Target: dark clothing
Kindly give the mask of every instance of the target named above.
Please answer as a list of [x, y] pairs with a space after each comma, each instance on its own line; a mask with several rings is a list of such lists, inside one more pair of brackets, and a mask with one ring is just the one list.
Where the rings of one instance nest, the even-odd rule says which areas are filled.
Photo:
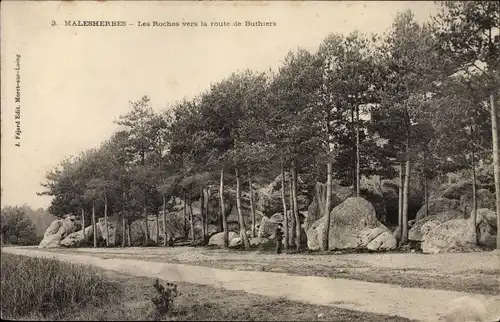
[[282, 248], [282, 244], [281, 240], [277, 240], [276, 249], [276, 254], [281, 254]]
[[281, 254], [282, 246], [282, 242], [284, 233], [282, 231], [280, 227], [278, 227], [275, 232], [276, 246], [276, 252], [277, 254]]
[[283, 236], [284, 234], [280, 227], [276, 228], [275, 234], [275, 238], [277, 241], [281, 241], [283, 240]]

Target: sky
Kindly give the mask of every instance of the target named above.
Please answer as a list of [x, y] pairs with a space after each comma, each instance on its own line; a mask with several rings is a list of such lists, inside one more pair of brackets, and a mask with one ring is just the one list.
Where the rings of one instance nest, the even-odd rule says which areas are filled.
[[[148, 95], [155, 110], [167, 109], [175, 101], [192, 97], [236, 71], [248, 69], [263, 71], [277, 68], [287, 53], [299, 47], [314, 51], [329, 33], [347, 33], [356, 30], [366, 33], [382, 33], [389, 28], [397, 12], [411, 8], [418, 22], [426, 21], [438, 11], [434, 2], [363, 2], [359, 1], [325, 2], [212, 2], [198, 1], [190, 2], [146, 1], [94, 2], [56, 1], [44, 2], [2, 1], [1, 6], [1, 169], [2, 206], [27, 204], [36, 208], [50, 206], [50, 197], [37, 196], [47, 171], [55, 168], [64, 158], [98, 146], [116, 130], [115, 119], [131, 110], [129, 103]], [[276, 22], [276, 27], [168, 27], [138, 26], [147, 22], [201, 22], [243, 22], [248, 21]], [[79, 27], [63, 26], [66, 20], [95, 20], [126, 21], [127, 27]], [[17, 54], [19, 56], [19, 85], [20, 103], [15, 103]], [[16, 105], [19, 112], [20, 139], [16, 139]]]

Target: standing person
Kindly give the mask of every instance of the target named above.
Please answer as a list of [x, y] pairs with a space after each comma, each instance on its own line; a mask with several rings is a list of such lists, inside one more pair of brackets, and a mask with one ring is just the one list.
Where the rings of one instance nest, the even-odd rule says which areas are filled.
[[280, 222], [277, 227], [275, 232], [276, 246], [276, 252], [277, 254], [281, 254], [282, 246], [282, 242], [284, 233], [283, 233], [282, 229], [282, 225]]

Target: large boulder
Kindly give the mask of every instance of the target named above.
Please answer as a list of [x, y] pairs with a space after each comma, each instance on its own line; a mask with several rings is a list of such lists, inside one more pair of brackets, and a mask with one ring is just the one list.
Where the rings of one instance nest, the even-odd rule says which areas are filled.
[[449, 183], [445, 183], [441, 189], [444, 190], [441, 194], [442, 197], [449, 199], [453, 199], [460, 200], [461, 196], [471, 192], [472, 190], [472, 182], [460, 178], [455, 182]]
[[[460, 201], [443, 197], [441, 198], [431, 199], [428, 203], [428, 209], [425, 204], [424, 204], [417, 213], [415, 218], [417, 221], [427, 216], [435, 215], [441, 213], [451, 211], [460, 211]], [[427, 208], [428, 212], [426, 215]]]
[[[121, 235], [122, 221], [116, 216], [109, 216], [107, 222], [109, 234], [109, 246], [116, 246], [120, 239], [120, 242], [122, 237]], [[107, 237], [105, 219], [103, 218], [99, 218], [97, 224], [98, 232], [105, 241]]]
[[38, 247], [41, 248], [51, 248], [60, 246], [60, 241], [70, 234], [74, 232], [77, 228], [79, 223], [76, 216], [70, 214], [65, 216], [61, 219], [54, 220], [51, 225], [47, 228], [43, 239], [40, 243]]
[[478, 241], [480, 245], [489, 248], [494, 248], [495, 246], [497, 229], [496, 224], [496, 216], [494, 212], [488, 209], [479, 209], [477, 213], [476, 226], [472, 217], [468, 219], [453, 219], [445, 222], [439, 225], [422, 237], [422, 249], [424, 253], [432, 253], [449, 252], [464, 251], [462, 252], [476, 251], [480, 249], [476, 242], [476, 231], [479, 235]]
[[253, 246], [258, 246], [263, 244], [267, 244], [271, 242], [268, 238], [262, 238], [256, 237], [254, 238], [250, 238], [250, 245]]
[[[378, 230], [380, 228], [376, 228], [369, 231], [370, 237], [375, 235], [376, 236], [366, 243], [366, 248], [373, 251], [388, 250], [394, 250], [397, 246], [397, 242], [393, 235], [392, 235], [390, 231], [384, 229]], [[373, 234], [376, 230], [377, 234]]]
[[[493, 210], [495, 210], [495, 194], [486, 189], [478, 189], [476, 193], [477, 209], [486, 208]], [[472, 199], [472, 191], [468, 191], [467, 193], [463, 194], [460, 198], [460, 210], [466, 213], [471, 213], [473, 204]]]
[[306, 232], [307, 236], [307, 243], [308, 249], [313, 250], [317, 250], [321, 249], [321, 248], [323, 237], [324, 230], [325, 220], [326, 217], [322, 217], [314, 223], [309, 228]]
[[[365, 199], [358, 197], [351, 197], [333, 209], [330, 214], [331, 220], [329, 230], [329, 249], [343, 249], [364, 247], [369, 241], [369, 239], [364, 240], [360, 245], [359, 238], [360, 233], [369, 229], [381, 228], [385, 231], [390, 231], [378, 221], [376, 217], [376, 213], [374, 207]], [[376, 238], [378, 233], [371, 235], [371, 237]], [[379, 229], [380, 234], [383, 231]]]
[[[269, 219], [271, 221], [277, 223], [283, 223], [284, 220], [283, 213], [279, 212], [281, 213], [276, 213], [272, 215]], [[287, 215], [290, 216], [290, 214], [287, 210]]]
[[[212, 236], [211, 237], [208, 244], [210, 246], [222, 246], [225, 244], [223, 243], [224, 233], [222, 232], [215, 234]], [[232, 239], [237, 238], [239, 238], [239, 234], [238, 234], [235, 232], [230, 231], [229, 233], [228, 231], [228, 242], [231, 243]]]
[[465, 214], [459, 211], [454, 210], [450, 211], [446, 211], [436, 214], [427, 216], [415, 221], [415, 222], [410, 229], [408, 239], [414, 241], [421, 241], [423, 236], [431, 230], [440, 224], [452, 219], [465, 219]]
[[[327, 188], [326, 184], [321, 183], [317, 182], [315, 186], [315, 194], [311, 203], [308, 208], [305, 224], [305, 229], [306, 231], [319, 219], [324, 216], [324, 209], [326, 204]], [[332, 186], [331, 201], [329, 211], [331, 211], [335, 206], [339, 205], [342, 201], [337, 195]]]
[[[397, 221], [398, 194], [399, 190], [397, 180], [382, 179], [379, 175], [364, 176], [363, 174], [360, 183], [360, 196], [366, 199], [374, 206], [377, 215], [377, 219], [383, 223], [390, 222], [394, 222], [395, 218]], [[409, 207], [411, 210], [416, 202], [414, 193], [409, 193]]]
[[263, 217], [260, 223], [257, 236], [260, 238], [268, 238], [272, 236], [274, 236], [276, 228], [278, 227], [278, 222], [270, 220], [269, 218], [265, 217]]
[[[330, 216], [330, 223], [328, 241], [330, 250], [341, 249], [367, 248], [373, 250], [388, 250], [396, 248], [396, 240], [388, 228], [381, 224], [377, 219], [374, 207], [365, 199], [358, 197], [350, 197], [331, 211]], [[308, 243], [308, 247], [313, 250], [322, 248], [322, 239], [326, 217], [322, 217], [321, 219], [314, 223], [307, 232]]]
[[[257, 196], [255, 204], [256, 210], [265, 215], [269, 216], [283, 210], [282, 205], [282, 195], [281, 191], [282, 185], [282, 178], [280, 173], [273, 181], [266, 185], [255, 190]], [[297, 182], [299, 187], [297, 197], [298, 209], [303, 210], [307, 209], [308, 200], [306, 196], [302, 192], [301, 188], [305, 184], [299, 175]], [[289, 181], [289, 176], [286, 172], [285, 179], [285, 189], [289, 189], [288, 185]]]
[[[82, 230], [80, 230], [70, 234], [60, 241], [60, 245], [66, 247], [77, 247], [84, 243], [84, 239]], [[92, 226], [89, 226], [85, 228], [85, 239], [88, 240], [93, 237], [93, 231]], [[98, 234], [98, 239], [101, 235], [100, 234], [100, 230], [97, 230]]]

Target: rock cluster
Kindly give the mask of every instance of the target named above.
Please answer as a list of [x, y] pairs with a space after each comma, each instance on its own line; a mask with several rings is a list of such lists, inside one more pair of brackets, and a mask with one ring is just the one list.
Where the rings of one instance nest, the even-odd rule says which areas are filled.
[[[330, 214], [330, 223], [328, 231], [328, 247], [330, 250], [363, 248], [375, 251], [396, 249], [397, 244], [396, 240], [388, 228], [378, 221], [376, 215], [373, 205], [363, 198], [357, 197], [349, 197], [344, 202], [333, 208]], [[323, 236], [325, 229], [326, 217], [322, 217], [314, 223], [307, 231], [307, 238], [308, 248], [312, 250], [323, 249]]]
[[44, 236], [38, 247], [41, 248], [50, 248], [59, 247], [61, 244], [61, 240], [62, 240], [72, 233], [77, 230], [77, 226], [81, 224], [79, 222], [76, 215], [68, 214], [61, 219], [57, 219], [53, 221], [51, 225], [45, 230]]

